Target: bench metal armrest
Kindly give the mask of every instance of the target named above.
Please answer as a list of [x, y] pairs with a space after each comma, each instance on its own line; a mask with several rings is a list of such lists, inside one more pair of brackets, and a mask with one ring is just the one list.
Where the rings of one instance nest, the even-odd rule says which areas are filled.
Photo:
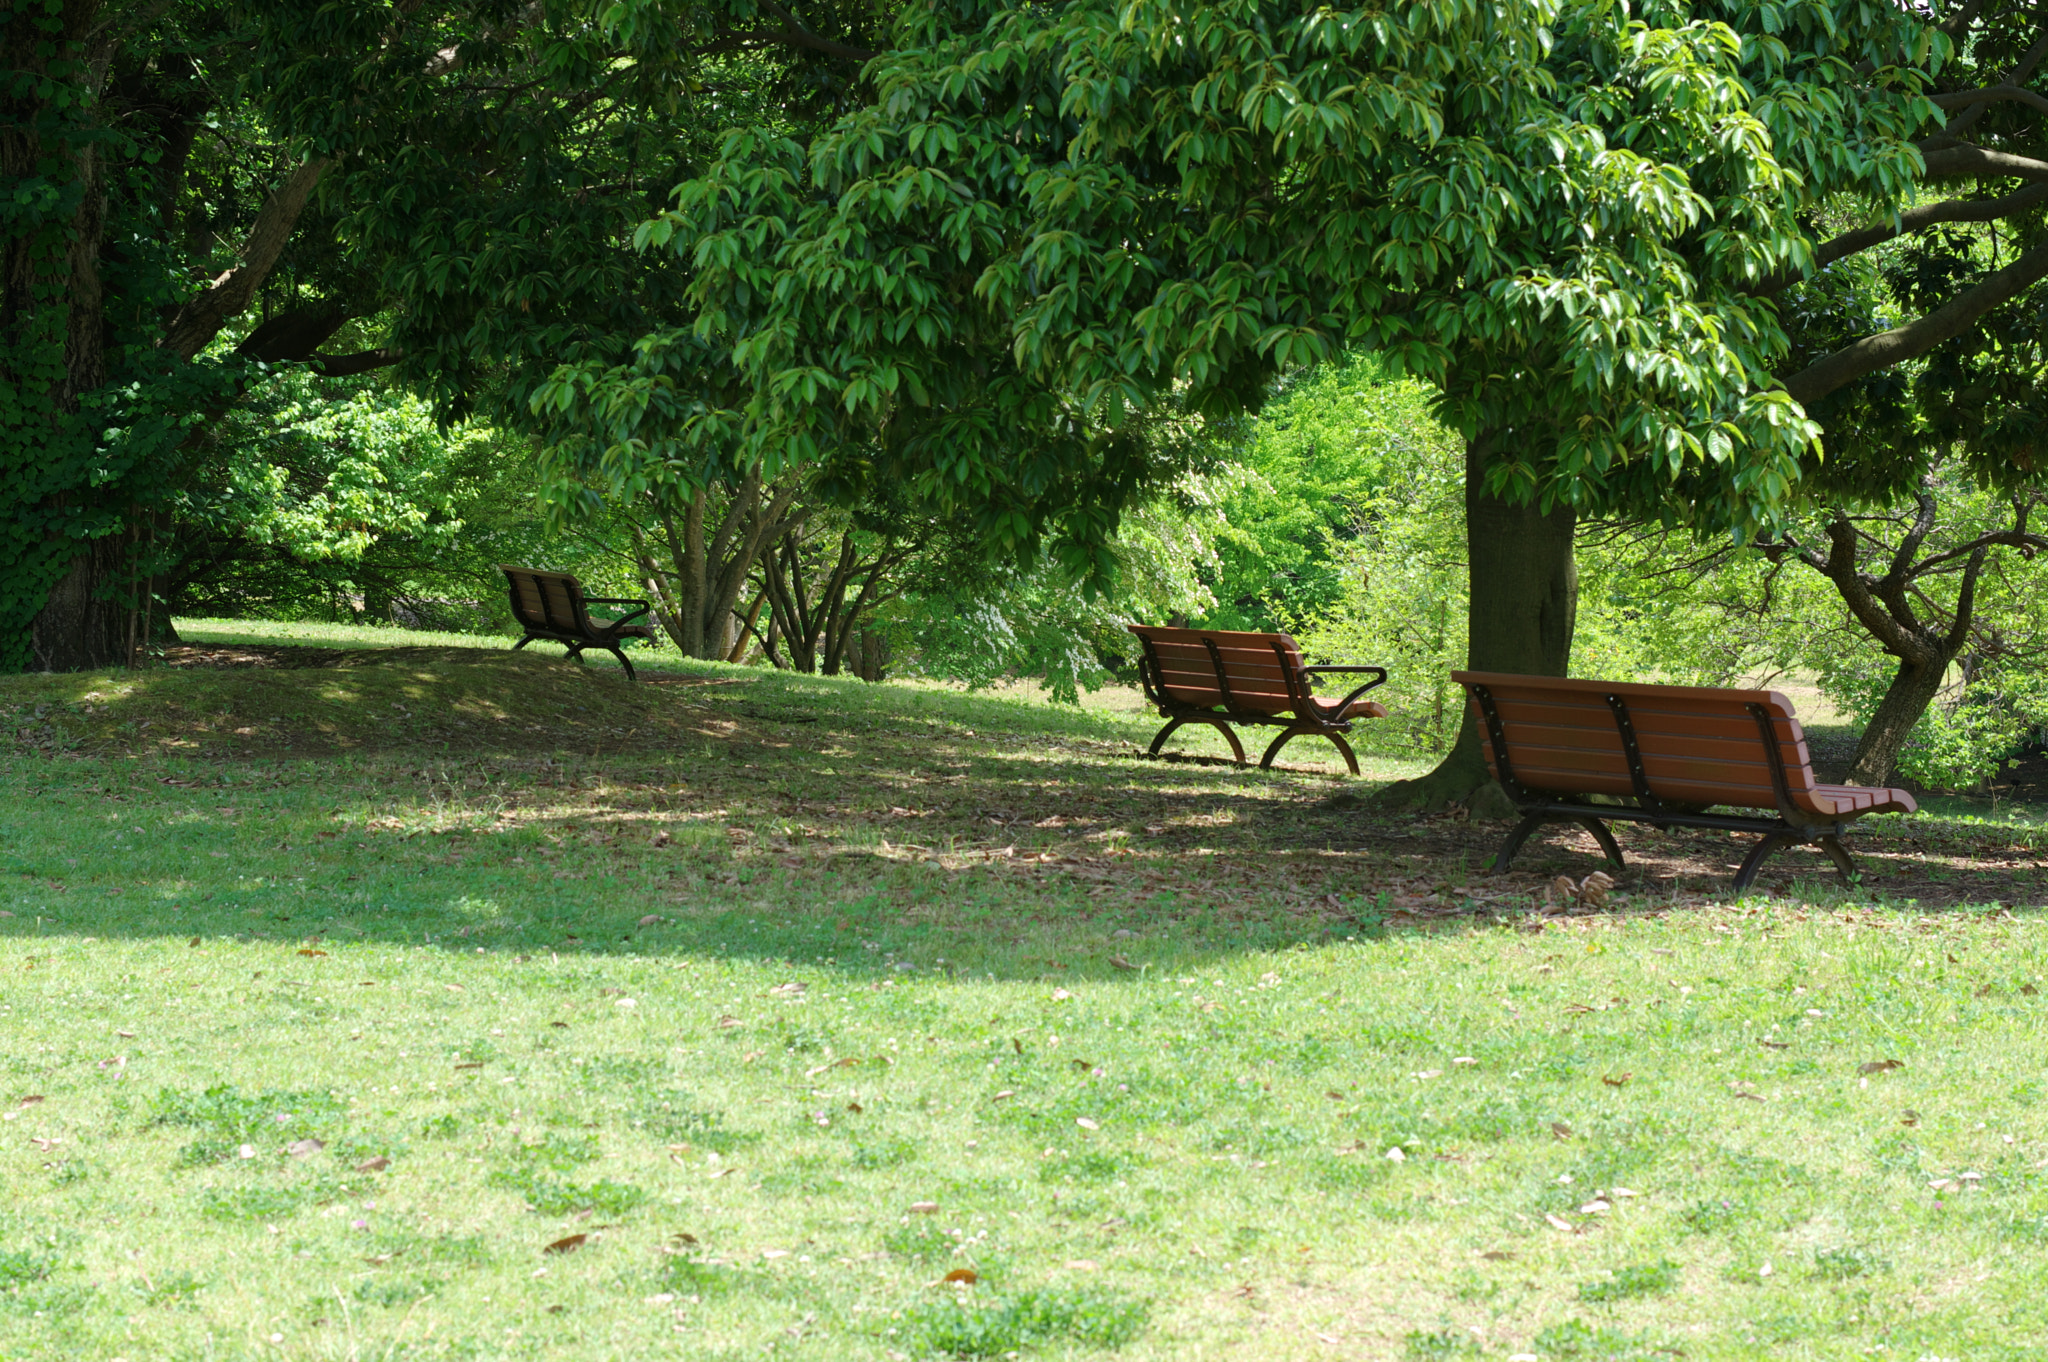
[[1303, 671], [1312, 677], [1320, 673], [1355, 674], [1374, 673], [1374, 679], [1355, 689], [1338, 702], [1338, 709], [1347, 707], [1360, 696], [1384, 683], [1388, 674], [1386, 668], [1374, 666], [1333, 666], [1306, 666]]
[[606, 622], [599, 627], [607, 630], [615, 630], [650, 612], [652, 607], [649, 601], [627, 598], [604, 598], [584, 597], [584, 605], [626, 605], [639, 607], [615, 619]]

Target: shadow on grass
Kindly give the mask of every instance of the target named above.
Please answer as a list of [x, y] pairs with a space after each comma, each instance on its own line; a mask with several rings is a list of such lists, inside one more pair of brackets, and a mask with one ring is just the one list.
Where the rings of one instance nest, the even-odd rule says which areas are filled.
[[[1563, 895], [1602, 863], [1586, 833], [1558, 829], [1530, 843], [1510, 876], [1481, 875], [1502, 829], [1448, 818], [1387, 817], [1331, 797], [1374, 788], [1303, 765], [1267, 774], [1207, 760], [1143, 761], [1152, 723], [960, 694], [702, 665], [668, 685], [637, 688], [558, 662], [499, 653], [428, 657], [411, 648], [329, 664], [11, 679], [0, 692], [0, 711], [12, 705], [17, 745], [0, 805], [0, 933], [271, 943], [327, 961], [346, 943], [381, 941], [487, 955], [634, 957], [709, 954], [830, 962], [875, 977], [927, 973], [1057, 980], [1198, 967], [1215, 956], [1414, 930], [1489, 930], [1561, 909], [1634, 914], [1718, 905], [1750, 838], [1627, 827], [1619, 833], [1632, 864], [1604, 906]], [[1816, 852], [1793, 848], [1771, 861], [1759, 888], [1816, 908], [2035, 907], [2048, 900], [2039, 826], [1926, 815], [1869, 822], [1851, 843], [1865, 871], [1861, 886], [1842, 885]]]

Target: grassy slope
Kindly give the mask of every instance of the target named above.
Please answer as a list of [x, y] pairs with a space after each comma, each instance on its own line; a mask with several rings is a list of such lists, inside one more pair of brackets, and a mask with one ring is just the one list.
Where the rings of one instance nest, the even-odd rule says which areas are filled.
[[[2047, 946], [2035, 913], [1873, 906], [1820, 883], [1777, 901], [1676, 910], [1535, 921], [1508, 910], [1432, 936], [1377, 927], [1388, 912], [1468, 895], [1469, 835], [1421, 822], [1371, 830], [1326, 807], [1328, 777], [1130, 761], [1145, 722], [917, 690], [705, 668], [641, 693], [559, 664], [403, 655], [346, 669], [14, 679], [0, 685], [17, 730], [0, 823], [0, 1013], [13, 1023], [0, 1111], [0, 1357], [877, 1357], [1022, 1347], [1041, 1357], [1671, 1357], [2026, 1356], [2048, 1342], [2045, 1084], [2038, 1073]], [[2023, 904], [2042, 898], [2033, 833], [1925, 821], [1896, 844]], [[575, 736], [561, 751], [485, 708], [496, 688]], [[974, 1288], [934, 1284], [960, 1266], [981, 1275]]]

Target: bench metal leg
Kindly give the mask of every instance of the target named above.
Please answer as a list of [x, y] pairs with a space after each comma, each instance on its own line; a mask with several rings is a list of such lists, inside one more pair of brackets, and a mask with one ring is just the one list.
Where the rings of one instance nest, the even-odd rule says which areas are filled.
[[1609, 861], [1618, 869], [1625, 866], [1624, 857], [1609, 828], [1600, 820], [1588, 817], [1575, 820], [1593, 835]]
[[1268, 746], [1260, 763], [1261, 769], [1270, 769], [1280, 750], [1295, 736], [1320, 734], [1328, 738], [1337, 748], [1345, 760], [1351, 774], [1356, 777], [1362, 773], [1352, 750], [1341, 734], [1324, 729], [1304, 726], [1287, 728]]
[[1820, 838], [1818, 843], [1829, 856], [1838, 871], [1844, 879], [1853, 883], [1860, 879], [1860, 874], [1850, 854], [1836, 836], [1828, 835]]
[[513, 646], [513, 651], [518, 651], [522, 649], [532, 642], [537, 641], [537, 636], [528, 634]]
[[632, 665], [621, 648], [612, 647], [606, 650], [610, 652], [618, 659], [628, 681], [637, 683], [637, 677]]
[[1247, 765], [1247, 758], [1241, 743], [1232, 729], [1223, 720], [1184, 715], [1170, 719], [1155, 736], [1148, 750], [1148, 755], [1157, 756], [1168, 737], [1184, 724], [1197, 723], [1210, 725], [1220, 732], [1232, 748], [1237, 764]]
[[1504, 840], [1492, 861], [1486, 868], [1492, 873], [1505, 873], [1515, 855], [1534, 830], [1550, 820], [1540, 815], [1532, 814], [1524, 816]]
[[1747, 889], [1754, 880], [1764, 861], [1778, 849], [1792, 844], [1796, 839], [1778, 834], [1768, 834], [1752, 849], [1739, 868], [1732, 886], [1739, 893]]

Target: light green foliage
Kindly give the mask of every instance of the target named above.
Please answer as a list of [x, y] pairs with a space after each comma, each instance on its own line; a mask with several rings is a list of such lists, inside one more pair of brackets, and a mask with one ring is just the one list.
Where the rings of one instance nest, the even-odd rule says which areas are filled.
[[1384, 362], [1360, 355], [1297, 375], [1268, 400], [1229, 457], [1252, 475], [1224, 504], [1228, 529], [1221, 539], [1216, 608], [1206, 618], [1213, 627], [1300, 631], [1334, 609], [1345, 596], [1345, 583], [1362, 569], [1351, 541], [1364, 540], [1360, 553], [1373, 554], [1375, 528], [1414, 497], [1417, 482], [1438, 483], [1445, 468], [1457, 470], [1460, 441], [1433, 418], [1431, 389], [1414, 381], [1389, 378]]
[[1125, 512], [1112, 543], [1116, 573], [1107, 583], [1085, 580], [1055, 558], [1042, 558], [1026, 571], [979, 566], [962, 571], [958, 588], [949, 590], [943, 572], [927, 572], [928, 588], [905, 600], [888, 615], [888, 627], [905, 642], [905, 673], [960, 681], [978, 689], [1019, 673], [1041, 680], [1053, 701], [1075, 704], [1082, 690], [1095, 690], [1112, 679], [1103, 657], [1128, 657], [1133, 649], [1125, 624], [1201, 615], [1217, 603], [1209, 583], [1219, 572], [1219, 546], [1234, 534], [1230, 510], [1246, 479], [1235, 469], [1208, 474], [1187, 473], [1175, 486]]
[[1333, 546], [1332, 564], [1345, 593], [1297, 633], [1311, 662], [1386, 666], [1390, 674], [1387, 684], [1372, 693], [1390, 709], [1389, 719], [1358, 725], [1358, 738], [1375, 750], [1436, 754], [1456, 736], [1463, 700], [1449, 673], [1465, 665], [1468, 577], [1465, 557], [1462, 447], [1414, 409], [1421, 405], [1411, 393], [1403, 440], [1376, 462], [1373, 485], [1362, 488], [1351, 535]]

